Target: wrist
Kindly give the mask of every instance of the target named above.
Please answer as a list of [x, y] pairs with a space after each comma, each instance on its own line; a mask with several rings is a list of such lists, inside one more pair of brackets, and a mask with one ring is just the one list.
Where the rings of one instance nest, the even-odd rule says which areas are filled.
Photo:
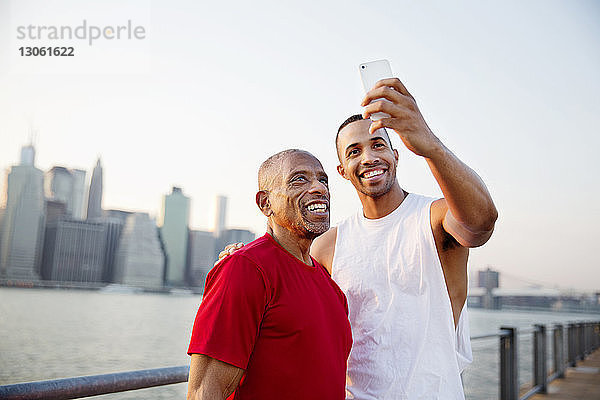
[[432, 140], [426, 151], [421, 156], [431, 161], [435, 161], [443, 159], [446, 157], [449, 151], [443, 144], [435, 135], [431, 134]]

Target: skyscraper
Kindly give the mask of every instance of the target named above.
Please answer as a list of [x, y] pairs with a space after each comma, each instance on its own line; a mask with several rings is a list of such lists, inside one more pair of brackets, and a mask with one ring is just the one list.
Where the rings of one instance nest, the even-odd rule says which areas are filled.
[[206, 278], [207, 274], [213, 266], [216, 260], [215, 253], [215, 249], [216, 239], [212, 232], [192, 230], [190, 231], [189, 246], [189, 278], [191, 286], [203, 286]]
[[45, 197], [49, 200], [60, 202], [65, 204], [66, 214], [71, 215], [72, 207], [71, 200], [73, 188], [73, 180], [70, 172], [66, 167], [55, 166], [45, 173], [44, 186]]
[[163, 205], [162, 212], [159, 224], [167, 258], [166, 283], [170, 285], [184, 285], [186, 282], [186, 269], [187, 261], [189, 210], [190, 204], [189, 197], [185, 196], [180, 187], [172, 187], [172, 193], [163, 197]]
[[59, 166], [55, 166], [45, 173], [45, 195], [48, 200], [61, 202], [65, 204], [66, 214], [71, 217], [77, 219], [83, 219], [84, 215], [84, 203], [85, 181], [86, 171], [78, 169], [69, 169]]
[[223, 196], [216, 196], [216, 211], [215, 218], [214, 235], [218, 238], [226, 227], [226, 217], [227, 201], [227, 197]]
[[4, 212], [2, 239], [0, 243], [0, 274], [8, 278], [27, 279], [35, 279], [39, 277], [39, 271], [41, 248], [43, 242], [44, 222], [43, 172], [34, 166], [35, 152], [32, 144], [22, 148], [20, 165], [12, 166], [7, 176], [5, 214]]
[[102, 197], [103, 185], [102, 168], [101, 163], [99, 158], [95, 167], [93, 171], [90, 183], [88, 202], [87, 209], [87, 218], [89, 219], [98, 218], [102, 216]]
[[49, 280], [74, 282], [97, 283], [102, 281], [104, 266], [106, 232], [103, 224], [73, 219], [60, 219], [47, 225], [44, 246], [42, 269], [42, 277]]
[[223, 250], [226, 245], [241, 242], [247, 244], [255, 239], [255, 234], [249, 230], [243, 229], [226, 229], [221, 232], [221, 235], [217, 238], [216, 243], [215, 252], [214, 254], [216, 259], [219, 253]]
[[158, 231], [154, 220], [146, 213], [133, 213], [128, 217], [122, 232], [115, 260], [114, 282], [128, 285], [146, 287], [161, 287], [163, 283], [163, 276], [165, 257], [159, 239]]
[[70, 171], [72, 176], [73, 184], [73, 188], [71, 198], [71, 203], [72, 207], [71, 212], [72, 217], [76, 219], [84, 219], [86, 215], [85, 212], [85, 192], [86, 176], [87, 174], [85, 170], [77, 169], [71, 169]]
[[111, 209], [107, 210], [103, 210], [103, 217], [99, 218], [91, 219], [87, 221], [103, 224], [106, 232], [106, 239], [103, 275], [102, 281], [106, 282], [116, 283], [116, 278], [115, 276], [116, 272], [115, 265], [117, 253], [123, 228], [126, 223], [129, 216], [133, 214], [132, 212], [122, 210]]

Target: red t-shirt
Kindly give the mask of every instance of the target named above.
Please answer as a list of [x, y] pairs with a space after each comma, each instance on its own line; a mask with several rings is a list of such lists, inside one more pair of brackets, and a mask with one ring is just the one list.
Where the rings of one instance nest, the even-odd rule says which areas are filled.
[[345, 395], [346, 364], [352, 343], [347, 304], [345, 296], [323, 267], [313, 260], [314, 266], [305, 265], [280, 246], [268, 233], [228, 257], [211, 270], [207, 277], [203, 299], [196, 316], [188, 352], [206, 355], [246, 370], [244, 376], [234, 395], [234, 399], [287, 399], [312, 399], [343, 400]]

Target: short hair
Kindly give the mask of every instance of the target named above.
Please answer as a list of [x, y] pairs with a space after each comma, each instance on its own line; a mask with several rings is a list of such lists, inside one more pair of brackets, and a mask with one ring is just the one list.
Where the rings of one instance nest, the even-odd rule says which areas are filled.
[[[339, 126], [335, 139], [336, 151], [338, 155], [338, 160], [339, 158], [341, 162], [341, 157], [340, 157], [338, 145], [339, 139], [339, 135], [340, 131], [348, 125], [354, 122], [359, 121], [364, 119], [361, 114], [356, 114], [349, 117]], [[391, 140], [387, 131], [385, 128], [381, 128], [385, 131], [389, 143], [391, 148], [393, 149], [393, 144], [392, 146]]]
[[258, 172], [258, 190], [270, 190], [272, 187], [274, 178], [277, 174], [275, 172], [275, 168], [281, 168], [281, 164], [282, 160], [286, 158], [292, 154], [301, 153], [312, 155], [305, 150], [295, 149], [288, 149], [279, 152], [271, 156], [264, 161], [260, 166]]

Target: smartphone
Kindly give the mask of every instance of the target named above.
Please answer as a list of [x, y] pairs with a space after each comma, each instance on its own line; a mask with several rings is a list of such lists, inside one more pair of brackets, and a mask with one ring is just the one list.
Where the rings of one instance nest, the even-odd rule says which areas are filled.
[[[386, 59], [359, 64], [359, 71], [362, 83], [365, 93], [372, 89], [373, 87], [379, 80], [387, 78], [392, 78], [393, 75], [390, 64]], [[376, 120], [389, 117], [388, 114], [382, 112], [371, 115], [370, 120]]]

